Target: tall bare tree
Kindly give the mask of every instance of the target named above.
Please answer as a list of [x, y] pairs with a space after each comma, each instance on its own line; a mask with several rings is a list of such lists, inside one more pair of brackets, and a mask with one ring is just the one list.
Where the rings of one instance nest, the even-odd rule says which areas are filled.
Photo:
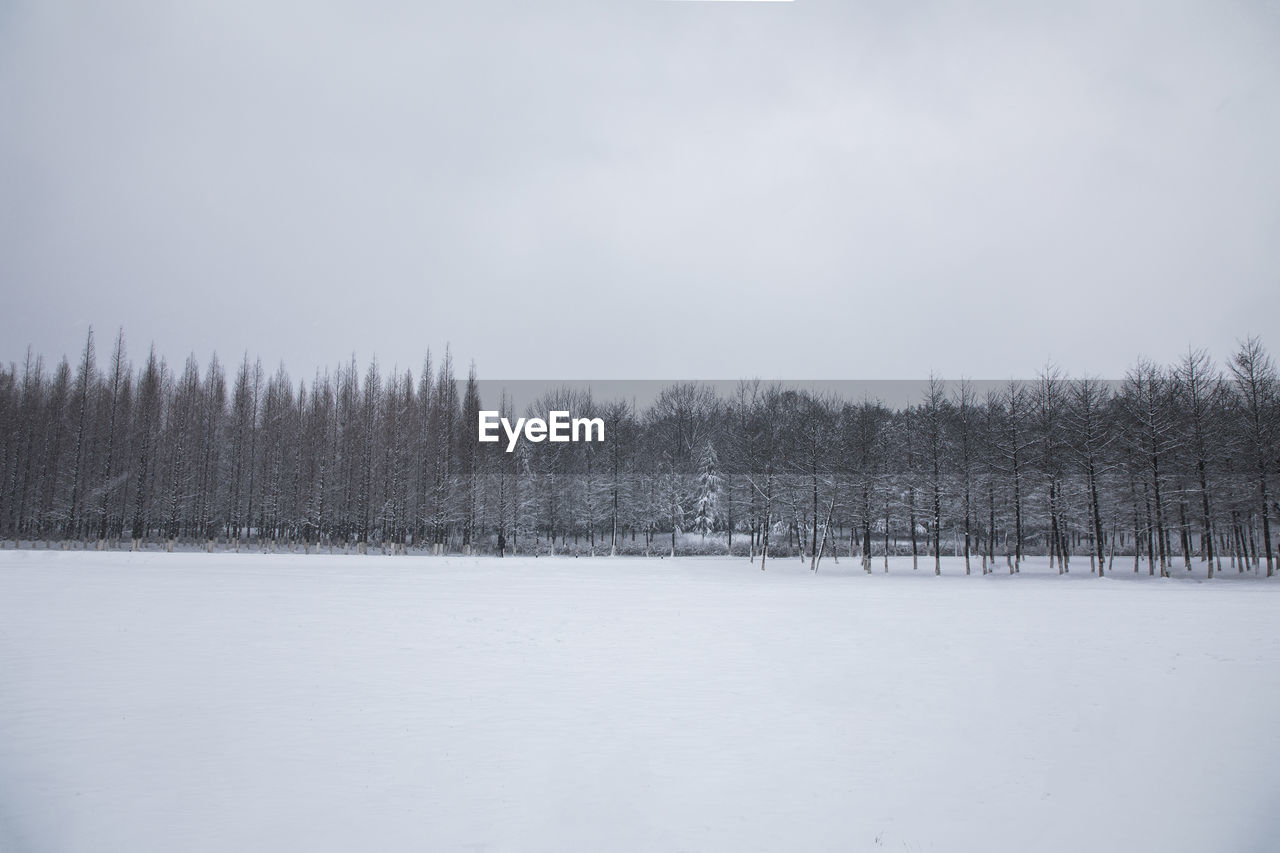
[[1276, 463], [1276, 448], [1278, 424], [1277, 401], [1277, 373], [1273, 362], [1256, 337], [1245, 339], [1229, 364], [1234, 383], [1242, 422], [1244, 442], [1251, 459], [1258, 495], [1258, 506], [1267, 578], [1274, 575], [1274, 565], [1269, 517], [1270, 513], [1269, 483], [1272, 468]]

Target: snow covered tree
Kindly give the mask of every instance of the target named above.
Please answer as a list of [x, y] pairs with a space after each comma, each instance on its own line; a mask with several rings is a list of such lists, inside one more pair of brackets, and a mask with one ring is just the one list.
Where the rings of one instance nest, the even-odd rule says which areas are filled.
[[931, 500], [931, 548], [933, 552], [935, 575], [941, 575], [940, 537], [942, 524], [942, 464], [945, 454], [945, 436], [944, 427], [947, 406], [943, 383], [932, 375], [929, 380], [927, 394], [920, 413], [922, 422], [925, 450], [927, 454]]
[[1070, 446], [1083, 470], [1087, 487], [1089, 515], [1093, 544], [1090, 562], [1096, 562], [1098, 577], [1104, 577], [1106, 571], [1100, 491], [1101, 479], [1105, 469], [1108, 448], [1113, 439], [1108, 411], [1109, 397], [1099, 381], [1086, 377], [1072, 384], [1069, 406], [1066, 412], [1066, 423], [1071, 437]]
[[1096, 571], [1124, 552], [1166, 574], [1177, 559], [1189, 570], [1195, 549], [1215, 576], [1227, 558], [1240, 571], [1276, 560], [1271, 524], [1280, 441], [1280, 379], [1258, 340], [1244, 343], [1225, 373], [1194, 349], [1172, 370], [1141, 361], [1121, 387], [1090, 379], [1073, 382], [1048, 367], [1036, 383], [1008, 382], [980, 393], [966, 382], [950, 397], [936, 378], [916, 401], [895, 408], [749, 380], [722, 398], [710, 386], [681, 383], [667, 387], [640, 413], [633, 401], [598, 402], [580, 385], [545, 393], [525, 414], [545, 418], [550, 410], [602, 417], [605, 444], [518, 443], [513, 454], [496, 444], [478, 451], [474, 436], [481, 388], [473, 370], [464, 384], [454, 379], [450, 353], [417, 376], [350, 359], [306, 385], [293, 382], [282, 367], [269, 377], [249, 352], [230, 379], [215, 356], [203, 372], [193, 358], [172, 371], [154, 349], [136, 371], [126, 360], [122, 334], [99, 370], [90, 337], [76, 363], [63, 358], [51, 376], [35, 353], [22, 364], [0, 365], [0, 537], [115, 547], [127, 529], [137, 549], [155, 541], [241, 548], [247, 539], [263, 548], [327, 545], [401, 553], [411, 547], [505, 553], [527, 543], [559, 553], [582, 546], [617, 553], [643, 533], [645, 554], [670, 531], [671, 554], [679, 553], [681, 530], [722, 531], [748, 533], [748, 555], [765, 563], [771, 550], [816, 562], [848, 524], [847, 545], [869, 571], [872, 547], [919, 556], [922, 542], [938, 573], [944, 532], [955, 554], [978, 552], [987, 573], [1000, 546], [1012, 573], [1027, 554], [1047, 555], [1065, 571], [1074, 548], [1085, 548]]
[[[1269, 483], [1272, 468], [1276, 463], [1276, 447], [1280, 433], [1280, 420], [1277, 416], [1277, 408], [1280, 404], [1280, 384], [1274, 364], [1257, 338], [1249, 338], [1241, 346], [1230, 363], [1230, 370], [1235, 382], [1238, 407], [1242, 416], [1243, 436], [1256, 485], [1267, 577], [1274, 576], [1274, 565], [1269, 517], [1270, 512]], [[1254, 563], [1257, 564], [1255, 547]]]
[[716, 527], [722, 482], [719, 472], [719, 461], [712, 444], [709, 440], [702, 451], [697, 482], [698, 488], [695, 504], [694, 528], [704, 537]]

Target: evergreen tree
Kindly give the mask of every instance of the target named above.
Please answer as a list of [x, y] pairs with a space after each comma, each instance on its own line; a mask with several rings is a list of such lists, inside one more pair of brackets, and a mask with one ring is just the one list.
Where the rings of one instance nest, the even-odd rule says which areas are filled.
[[694, 528], [705, 538], [706, 534], [714, 529], [717, 521], [721, 482], [718, 459], [712, 443], [708, 441], [705, 446], [700, 459]]

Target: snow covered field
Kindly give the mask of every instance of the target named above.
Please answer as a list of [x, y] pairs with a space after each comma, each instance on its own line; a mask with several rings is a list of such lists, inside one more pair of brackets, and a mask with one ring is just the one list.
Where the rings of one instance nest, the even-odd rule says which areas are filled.
[[0, 851], [688, 850], [1256, 851], [1280, 849], [1280, 623], [1280, 584], [1233, 575], [1215, 581], [1089, 576], [1086, 558], [1067, 579], [1039, 571], [967, 577], [949, 560], [940, 579], [899, 561], [888, 576], [825, 563], [817, 577], [792, 561], [777, 560], [763, 573], [739, 559], [510, 559], [26, 552], [0, 551]]

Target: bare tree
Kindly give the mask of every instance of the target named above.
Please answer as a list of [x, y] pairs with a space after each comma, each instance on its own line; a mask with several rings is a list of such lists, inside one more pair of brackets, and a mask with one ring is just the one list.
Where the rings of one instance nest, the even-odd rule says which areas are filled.
[[935, 575], [941, 574], [940, 550], [940, 536], [942, 524], [942, 462], [944, 455], [946, 405], [945, 386], [936, 376], [931, 376], [928, 383], [926, 396], [922, 412], [926, 447], [929, 463], [932, 518], [931, 523], [932, 548], [934, 559]]
[[1179, 410], [1182, 414], [1185, 432], [1183, 445], [1190, 453], [1201, 503], [1201, 532], [1200, 537], [1203, 559], [1208, 563], [1208, 577], [1213, 578], [1216, 570], [1221, 570], [1220, 555], [1214, 551], [1214, 525], [1209, 471], [1211, 463], [1210, 447], [1219, 442], [1221, 429], [1219, 420], [1215, 415], [1222, 408], [1223, 383], [1206, 351], [1188, 348], [1187, 354], [1174, 372], [1175, 390]]
[[1093, 544], [1090, 561], [1099, 577], [1105, 576], [1104, 531], [1101, 512], [1100, 481], [1113, 435], [1107, 415], [1108, 398], [1103, 385], [1098, 380], [1087, 377], [1073, 383], [1071, 405], [1065, 415], [1074, 438], [1070, 445], [1084, 471]]
[[100, 492], [98, 548], [102, 549], [107, 538], [110, 521], [110, 500], [116, 485], [113, 481], [116, 448], [117, 422], [120, 409], [120, 400], [129, 367], [126, 363], [124, 334], [122, 328], [118, 333], [111, 360], [109, 387], [110, 391], [110, 401], [107, 432], [107, 445]]
[[1235, 383], [1237, 402], [1241, 416], [1244, 441], [1251, 458], [1258, 491], [1258, 503], [1267, 577], [1274, 576], [1274, 566], [1269, 516], [1270, 510], [1269, 489], [1270, 469], [1275, 465], [1277, 422], [1277, 376], [1275, 366], [1257, 338], [1251, 337], [1242, 343], [1229, 365]]
[[1168, 377], [1162, 369], [1150, 362], [1142, 360], [1130, 371], [1125, 383], [1123, 399], [1131, 428], [1129, 435], [1134, 454], [1132, 458], [1145, 467], [1143, 482], [1144, 494], [1149, 487], [1154, 509], [1154, 539], [1148, 553], [1157, 554], [1161, 577], [1168, 575], [1169, 555], [1168, 531], [1165, 521], [1162, 466], [1166, 465], [1176, 445], [1175, 425], [1171, 415]]
[[77, 425], [75, 432], [75, 449], [73, 466], [70, 505], [67, 524], [70, 536], [75, 537], [80, 534], [78, 513], [80, 509], [80, 498], [84, 486], [82, 472], [85, 447], [88, 439], [87, 432], [90, 426], [88, 419], [89, 395], [95, 381], [95, 366], [93, 332], [90, 327], [85, 343], [76, 377]]
[[960, 478], [963, 497], [963, 546], [966, 576], [971, 573], [972, 523], [974, 513], [973, 498], [975, 457], [977, 451], [975, 429], [975, 397], [971, 382], [962, 380], [959, 384], [956, 397], [955, 426]]

